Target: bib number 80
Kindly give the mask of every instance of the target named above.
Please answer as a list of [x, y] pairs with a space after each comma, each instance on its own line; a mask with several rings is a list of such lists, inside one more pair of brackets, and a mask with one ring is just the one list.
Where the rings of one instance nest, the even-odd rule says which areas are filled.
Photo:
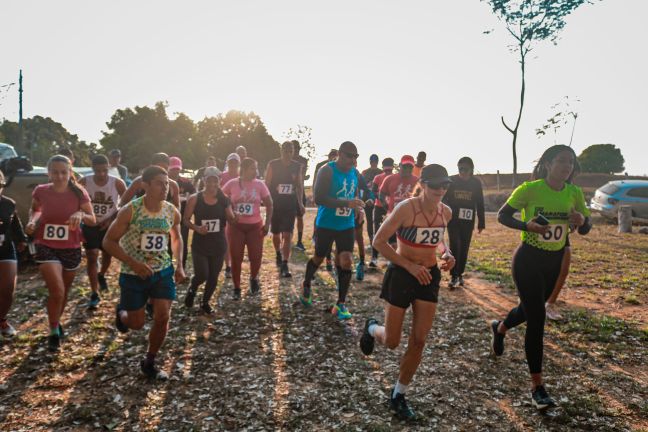
[[566, 226], [558, 224], [559, 225], [552, 225], [550, 224], [548, 229], [545, 233], [541, 235], [543, 241], [549, 243], [556, 243], [562, 241], [563, 238], [566, 232]]
[[62, 225], [46, 224], [45, 227], [43, 236], [45, 240], [62, 241], [68, 240], [69, 232], [69, 227], [66, 225]]
[[146, 252], [161, 252], [167, 249], [167, 234], [143, 234], [141, 238], [141, 249]]

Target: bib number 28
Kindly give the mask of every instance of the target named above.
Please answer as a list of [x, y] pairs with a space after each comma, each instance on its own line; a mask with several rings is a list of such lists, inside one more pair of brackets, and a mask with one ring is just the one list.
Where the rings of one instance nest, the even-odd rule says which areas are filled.
[[63, 241], [68, 240], [69, 234], [69, 229], [68, 225], [62, 225], [46, 224], [45, 227], [43, 236], [45, 240], [59, 241]]
[[417, 228], [416, 242], [417, 244], [434, 246], [438, 244], [443, 238], [444, 229], [436, 228]]
[[167, 234], [143, 234], [141, 238], [141, 249], [146, 252], [161, 252], [167, 249]]
[[548, 229], [542, 236], [542, 241], [550, 243], [556, 243], [561, 241], [566, 233], [566, 226], [561, 224], [556, 225], [550, 224]]

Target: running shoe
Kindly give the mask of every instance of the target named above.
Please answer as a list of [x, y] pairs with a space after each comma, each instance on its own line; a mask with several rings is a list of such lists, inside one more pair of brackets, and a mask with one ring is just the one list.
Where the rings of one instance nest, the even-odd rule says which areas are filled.
[[92, 310], [96, 309], [98, 305], [100, 302], [100, 298], [98, 294], [94, 292], [91, 293], [90, 299], [87, 305], [88, 309]]
[[259, 293], [260, 291], [260, 284], [258, 279], [251, 279], [249, 280], [250, 286], [250, 294], [255, 295]]
[[346, 320], [352, 318], [352, 315], [347, 308], [345, 304], [341, 303], [337, 304], [336, 304], [331, 307], [331, 314], [335, 316], [339, 320]]
[[303, 306], [307, 307], [311, 307], [313, 302], [312, 295], [312, 290], [310, 287], [306, 287], [303, 282], [302, 285], [302, 293], [300, 296], [300, 300]]
[[556, 304], [550, 303], [546, 303], [545, 305], [546, 315], [547, 319], [554, 321], [559, 321], [564, 319], [564, 317], [560, 314], [555, 305]]
[[148, 362], [145, 360], [140, 361], [140, 367], [142, 372], [147, 378], [152, 379], [164, 381], [168, 380], [168, 375], [163, 371], [157, 368], [154, 363]]
[[120, 313], [123, 309], [122, 308], [119, 304], [117, 304], [116, 309], [115, 327], [116, 327], [118, 331], [122, 333], [126, 333], [129, 331], [128, 327], [124, 324], [120, 317]]
[[203, 303], [200, 308], [201, 312], [202, 312], [207, 315], [212, 315], [214, 311], [208, 303]]
[[153, 303], [147, 302], [145, 306], [145, 310], [146, 314], [149, 319], [153, 319], [154, 315], [154, 308]]
[[99, 273], [97, 276], [100, 289], [100, 290], [105, 291], [109, 290], [108, 289], [107, 281], [106, 280], [104, 274]]
[[539, 385], [532, 392], [532, 404], [539, 410], [544, 410], [550, 407], [556, 406], [555, 402], [548, 394], [545, 389], [543, 385]]
[[225, 278], [230, 279], [232, 278], [231, 269], [231, 267], [227, 266], [225, 270]]
[[493, 351], [496, 356], [501, 356], [504, 351], [504, 339], [505, 335], [498, 332], [498, 329], [500, 321], [494, 320], [491, 322], [492, 336], [492, 347]]
[[5, 320], [1, 321], [0, 324], [0, 334], [1, 334], [3, 338], [9, 339], [15, 337], [16, 333], [17, 333], [14, 327], [5, 319]]
[[466, 286], [465, 285], [464, 280], [462, 275], [461, 274], [458, 278], [458, 285], [462, 287]]
[[185, 306], [188, 308], [192, 308], [194, 304], [195, 294], [196, 296], [196, 290], [191, 288], [189, 288], [186, 295], [184, 302]]
[[361, 261], [357, 263], [356, 270], [356, 280], [358, 281], [362, 281], [364, 278], [364, 269], [365, 263]]
[[374, 337], [369, 333], [369, 327], [374, 324], [379, 324], [374, 318], [370, 318], [366, 320], [363, 334], [360, 340], [360, 347], [363, 354], [368, 355], [372, 354], [374, 349], [375, 341]]
[[458, 279], [456, 276], [452, 276], [451, 280], [448, 285], [449, 288], [452, 289], [456, 288], [458, 285]]
[[65, 338], [66, 336], [63, 326], [59, 323], [58, 328], [58, 332], [61, 339]]
[[276, 265], [277, 267], [281, 267], [282, 263], [282, 257], [281, 253], [277, 251], [276, 254]]
[[295, 249], [297, 249], [303, 252], [306, 250], [306, 249], [302, 242], [300, 241], [298, 241], [295, 245]]
[[377, 258], [373, 257], [372, 257], [369, 264], [369, 267], [373, 268], [377, 268]]
[[240, 300], [241, 298], [241, 292], [240, 288], [234, 288], [233, 293], [233, 299], [236, 300]]
[[291, 278], [292, 276], [292, 275], [289, 270], [287, 262], [283, 262], [281, 265], [281, 277], [286, 278]]
[[333, 270], [332, 260], [327, 258], [326, 261], [326, 270], [330, 272], [331, 271]]
[[391, 410], [399, 420], [407, 421], [411, 421], [416, 419], [416, 415], [414, 411], [410, 408], [403, 394], [397, 393], [395, 397], [393, 397], [393, 388], [390, 394], [390, 408]]
[[61, 338], [61, 337], [57, 328], [56, 330], [52, 331], [49, 336], [48, 339], [48, 347], [49, 351], [54, 352], [58, 351], [60, 346]]

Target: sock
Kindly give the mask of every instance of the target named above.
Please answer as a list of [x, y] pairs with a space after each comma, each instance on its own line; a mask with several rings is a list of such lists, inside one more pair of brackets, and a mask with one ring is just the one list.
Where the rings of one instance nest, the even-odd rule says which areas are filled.
[[352, 270], [344, 270], [340, 269], [338, 272], [339, 286], [338, 303], [344, 303], [349, 289], [350, 283], [352, 276]]
[[56, 334], [60, 336], [59, 329], [59, 322], [50, 322], [50, 333], [51, 335]]
[[404, 385], [397, 381], [392, 394], [392, 398], [396, 397], [397, 394], [405, 395], [408, 388], [408, 385]]
[[304, 284], [305, 286], [310, 288], [310, 285], [313, 278], [319, 266], [314, 263], [312, 259], [308, 259], [310, 260], [307, 262], [305, 275]]
[[363, 266], [365, 264], [365, 260], [366, 258], [364, 254], [360, 255], [359, 260], [359, 264], [360, 262]]
[[378, 324], [371, 324], [368, 328], [368, 333], [373, 337], [375, 337], [375, 333], [377, 328], [378, 328]]
[[153, 365], [155, 360], [156, 354], [154, 354], [147, 352], [147, 353], [144, 360], [146, 364]]
[[281, 259], [282, 255], [280, 251], [278, 249], [276, 252], [276, 257], [280, 259]]
[[303, 231], [298, 231], [298, 243], [300, 243], [301, 245], [302, 241]]

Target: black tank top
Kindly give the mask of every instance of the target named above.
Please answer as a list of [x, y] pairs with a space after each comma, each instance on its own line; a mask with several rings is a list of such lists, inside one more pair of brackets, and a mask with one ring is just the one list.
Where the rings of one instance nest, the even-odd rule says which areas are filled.
[[297, 201], [296, 190], [301, 166], [297, 161], [292, 161], [286, 167], [281, 159], [275, 159], [270, 162], [272, 173], [271, 183], [269, 188], [273, 201], [273, 206], [280, 209], [285, 210], [296, 208]]
[[216, 253], [220, 248], [224, 247], [225, 229], [227, 221], [225, 212], [226, 208], [230, 206], [230, 201], [220, 189], [217, 194], [217, 203], [213, 205], [209, 205], [204, 201], [203, 192], [199, 192], [197, 196], [197, 200], [193, 215], [195, 225], [207, 225], [210, 232], [204, 235], [194, 233], [192, 245], [192, 248], [205, 255], [211, 255]]

